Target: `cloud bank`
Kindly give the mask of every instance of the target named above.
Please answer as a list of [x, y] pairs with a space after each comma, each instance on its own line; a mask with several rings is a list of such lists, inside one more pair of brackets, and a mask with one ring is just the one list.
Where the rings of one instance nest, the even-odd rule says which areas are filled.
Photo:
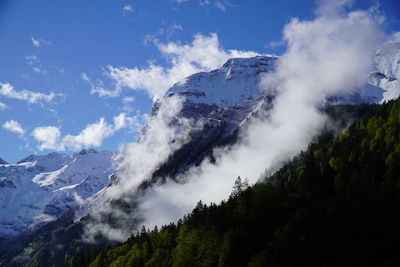
[[105, 139], [111, 136], [116, 132], [127, 127], [137, 129], [141, 127], [141, 125], [135, 117], [129, 117], [124, 113], [122, 113], [113, 118], [113, 124], [108, 124], [102, 116], [96, 123], [89, 124], [77, 135], [68, 135], [61, 137], [61, 132], [59, 127], [49, 126], [38, 127], [33, 130], [32, 135], [39, 143], [38, 148], [41, 150], [49, 149], [58, 151], [71, 150], [75, 151], [84, 148], [95, 147], [99, 147]]

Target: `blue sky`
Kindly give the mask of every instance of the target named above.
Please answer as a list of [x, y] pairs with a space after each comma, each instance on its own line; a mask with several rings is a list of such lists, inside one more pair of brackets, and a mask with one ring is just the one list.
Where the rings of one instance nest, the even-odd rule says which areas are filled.
[[[248, 51], [281, 54], [285, 48], [280, 42], [283, 27], [293, 17], [308, 19], [314, 17], [315, 1], [219, 0], [105, 0], [93, 1], [63, 0], [2, 0], [0, 4], [0, 125], [0, 157], [10, 162], [15, 162], [32, 153], [47, 153], [53, 151], [71, 152], [86, 147], [114, 150], [124, 143], [135, 141], [136, 132], [145, 121], [145, 114], [149, 113], [154, 99], [161, 95], [171, 83], [194, 71], [209, 70], [223, 63], [226, 58], [233, 55], [251, 55]], [[385, 31], [391, 33], [400, 29], [400, 5], [394, 0], [379, 1], [379, 9], [386, 16]], [[352, 8], [367, 8], [378, 5], [376, 1], [364, 0], [352, 3]], [[217, 61], [207, 55], [208, 49], [216, 49]]]

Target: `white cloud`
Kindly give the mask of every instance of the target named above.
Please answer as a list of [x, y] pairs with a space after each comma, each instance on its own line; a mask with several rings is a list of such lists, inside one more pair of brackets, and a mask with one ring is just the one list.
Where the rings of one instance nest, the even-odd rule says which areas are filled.
[[123, 7], [123, 11], [127, 13], [132, 13], [133, 11], [133, 7], [130, 5], [126, 5]]
[[104, 88], [104, 85], [102, 81], [98, 79], [94, 82], [91, 80], [89, 76], [85, 73], [81, 73], [81, 76], [82, 80], [86, 81], [90, 85], [91, 89], [90, 93], [93, 94], [97, 94], [101, 97], [115, 97], [119, 96], [122, 89], [120, 86], [116, 86], [115, 90], [108, 90]]
[[38, 47], [42, 44], [41, 43], [39, 40], [35, 39], [33, 37], [31, 38], [33, 46]]
[[90, 80], [89, 76], [85, 73], [81, 73], [81, 78], [85, 81], [90, 82]]
[[155, 41], [154, 42], [158, 49], [170, 65], [168, 68], [155, 64], [151, 62], [147, 68], [132, 68], [108, 66], [109, 76], [115, 81], [116, 85], [115, 90], [105, 90], [102, 86], [92, 87], [92, 94], [96, 93], [100, 96], [119, 96], [123, 86], [135, 90], [145, 90], [154, 101], [158, 99], [175, 83], [192, 74], [202, 71], [209, 71], [219, 67], [230, 58], [235, 57], [252, 57], [260, 54], [250, 51], [226, 50], [221, 47], [217, 34], [213, 33], [208, 36], [199, 34], [194, 36], [194, 40], [189, 44], [184, 44], [172, 42], [166, 44]]
[[18, 134], [22, 136], [23, 134], [24, 136], [25, 131], [22, 127], [20, 123], [14, 120], [8, 120], [10, 121], [6, 121], [2, 126], [3, 128], [7, 130]]
[[42, 74], [46, 74], [47, 72], [48, 71], [39, 67], [33, 67], [32, 70], [36, 73]]
[[222, 2], [218, 1], [216, 1], [215, 4], [216, 8], [218, 8], [220, 10], [225, 12], [226, 11], [226, 7], [225, 6]]
[[228, 1], [224, 0], [219, 1], [217, 0], [200, 0], [199, 3], [199, 4], [201, 7], [205, 7], [212, 6], [220, 10], [221, 11], [225, 12], [227, 9], [227, 7], [235, 7], [235, 5], [234, 5]]
[[209, 0], [200, 0], [199, 4], [201, 4], [199, 5], [203, 7], [211, 4]]
[[271, 41], [273, 42], [269, 42], [267, 45], [266, 43], [266, 48], [272, 48], [281, 47], [285, 45], [286, 43], [283, 41]]
[[33, 37], [31, 37], [32, 45], [35, 47], [39, 47], [43, 45], [50, 45], [51, 43], [52, 42], [42, 39], [36, 39]]
[[179, 4], [189, 1], [190, 0], [175, 0], [175, 2]]
[[0, 83], [0, 95], [11, 99], [16, 99], [28, 102], [29, 103], [33, 104], [41, 102], [52, 102], [55, 97], [60, 95], [52, 92], [48, 94], [30, 91], [28, 90], [16, 91], [12, 85], [8, 83]]
[[59, 143], [60, 132], [59, 128], [52, 126], [46, 126], [44, 127], [38, 127], [33, 130], [32, 135], [40, 144], [38, 148], [41, 150], [47, 149], [56, 150], [63, 150], [63, 149]]
[[5, 110], [7, 107], [7, 105], [1, 102], [0, 103], [0, 110]]
[[123, 103], [131, 103], [135, 101], [135, 97], [131, 96], [126, 96], [128, 97], [125, 97], [122, 99]]
[[38, 56], [34, 55], [30, 55], [25, 57], [27, 64], [28, 65], [32, 65], [38, 62], [39, 62], [39, 60]]
[[46, 74], [47, 72], [47, 71], [44, 67], [40, 65], [40, 60], [39, 56], [33, 54], [25, 57], [26, 63], [27, 65], [31, 67], [33, 72], [35, 73], [42, 74]]
[[107, 123], [104, 118], [100, 118], [98, 122], [91, 124], [87, 125], [86, 128], [77, 135], [68, 135], [62, 138], [62, 147], [70, 148], [73, 150], [78, 150], [84, 147], [98, 147], [102, 144], [103, 140], [111, 136], [115, 132], [113, 126]]
[[318, 6], [315, 13], [320, 16], [327, 17], [340, 15], [339, 14], [344, 11], [345, 6], [349, 6], [352, 4], [353, 0], [318, 0], [319, 5]]
[[77, 135], [67, 135], [61, 138], [61, 132], [58, 127], [50, 126], [38, 127], [33, 130], [32, 135], [39, 143], [38, 149], [42, 150], [46, 149], [57, 150], [79, 150], [83, 148], [93, 147], [97, 147], [101, 146], [104, 140], [123, 128], [131, 128], [138, 129], [141, 125], [136, 117], [129, 117], [124, 113], [122, 113], [113, 118], [113, 124], [108, 124], [102, 116], [96, 123], [89, 124]]

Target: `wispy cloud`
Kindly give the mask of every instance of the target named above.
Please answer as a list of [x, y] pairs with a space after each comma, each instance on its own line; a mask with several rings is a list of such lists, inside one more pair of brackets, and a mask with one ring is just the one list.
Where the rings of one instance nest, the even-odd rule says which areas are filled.
[[120, 86], [116, 86], [114, 90], [109, 90], [104, 87], [104, 83], [100, 79], [96, 79], [94, 82], [86, 73], [81, 73], [81, 79], [85, 81], [90, 85], [91, 89], [90, 93], [92, 94], [96, 94], [101, 97], [116, 97], [120, 95], [122, 89]]
[[50, 41], [39, 38], [37, 38], [31, 37], [32, 45], [35, 47], [39, 47], [43, 45], [50, 45], [51, 43]]
[[31, 37], [33, 38], [31, 38], [33, 46], [38, 47], [40, 46], [40, 41], [35, 39], [36, 38]]
[[183, 32], [184, 30], [181, 24], [174, 23], [170, 25], [166, 25], [166, 24], [161, 27], [157, 33], [154, 33], [148, 34], [144, 37], [143, 41], [144, 45], [153, 44], [158, 41], [158, 39], [162, 37], [169, 41], [178, 32]]
[[168, 68], [150, 62], [148, 68], [131, 68], [107, 66], [109, 73], [108, 75], [113, 79], [116, 85], [114, 90], [106, 90], [101, 86], [92, 86], [92, 93], [101, 96], [118, 96], [124, 87], [136, 90], [144, 90], [155, 101], [164, 95], [167, 90], [175, 83], [192, 74], [202, 71], [209, 71], [219, 67], [230, 58], [235, 57], [252, 57], [260, 54], [250, 51], [226, 50], [221, 47], [217, 34], [213, 33], [209, 35], [198, 34], [194, 36], [194, 40], [189, 44], [182, 44], [177, 42], [161, 43], [154, 39], [154, 43], [167, 62], [171, 66]]
[[228, 1], [224, 0], [200, 0], [198, 4], [202, 7], [213, 7], [218, 9], [221, 11], [226, 12], [228, 7], [235, 7], [235, 5]]
[[32, 104], [43, 102], [53, 102], [53, 101], [57, 96], [61, 96], [60, 94], [56, 94], [52, 92], [48, 94], [36, 92], [31, 91], [27, 90], [18, 91], [14, 89], [14, 88], [11, 84], [7, 83], [0, 83], [0, 95], [7, 98], [20, 100], [25, 101]]
[[133, 117], [129, 117], [124, 113], [122, 113], [113, 118], [113, 123], [111, 124], [107, 123], [103, 117], [96, 122], [88, 125], [77, 135], [68, 135], [61, 137], [61, 132], [59, 127], [49, 126], [38, 127], [33, 130], [32, 135], [39, 143], [38, 147], [41, 151], [46, 149], [63, 151], [64, 150], [71, 150], [75, 151], [84, 148], [101, 146], [104, 140], [111, 136], [118, 131], [124, 128], [134, 128], [137, 130], [142, 126], [137, 118]]
[[18, 122], [14, 120], [11, 120], [7, 121], [1, 126], [5, 129], [11, 132], [19, 134], [20, 136], [24, 135], [25, 131], [19, 122]]
[[266, 48], [274, 48], [281, 47], [285, 46], [286, 43], [283, 41], [272, 41], [265, 45]]
[[29, 65], [29, 66], [34, 64], [40, 61], [39, 60], [39, 59], [37, 55], [30, 55], [25, 57], [27, 65]]
[[0, 110], [5, 110], [7, 107], [7, 105], [1, 102], [0, 103]]
[[200, 0], [199, 3], [199, 5], [203, 7], [207, 6], [211, 4], [210, 0]]
[[222, 2], [218, 1], [217, 1], [214, 3], [217, 9], [218, 8], [220, 10], [225, 12], [226, 11], [226, 7]]
[[135, 97], [131, 96], [126, 96], [128, 97], [125, 97], [122, 99], [123, 103], [131, 103], [135, 101]]
[[31, 67], [32, 71], [37, 74], [46, 74], [48, 73], [47, 69], [44, 68], [40, 63], [40, 59], [38, 55], [34, 54], [30, 55], [25, 57], [26, 63], [27, 65]]

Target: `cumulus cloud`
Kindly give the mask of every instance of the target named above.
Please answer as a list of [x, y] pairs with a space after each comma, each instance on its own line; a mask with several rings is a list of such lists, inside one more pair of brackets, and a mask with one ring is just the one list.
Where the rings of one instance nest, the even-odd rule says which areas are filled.
[[130, 5], [126, 5], [123, 7], [123, 11], [127, 13], [132, 13], [133, 11], [133, 7]]
[[63, 150], [63, 149], [59, 143], [60, 134], [60, 129], [56, 127], [52, 126], [46, 126], [42, 127], [38, 127], [33, 130], [32, 135], [40, 144], [38, 147], [41, 150], [49, 149], [54, 150]]
[[1, 126], [5, 129], [11, 132], [19, 134], [20, 136], [24, 135], [25, 131], [19, 122], [18, 122], [14, 120], [11, 120], [7, 121]]
[[100, 118], [96, 123], [89, 124], [77, 135], [66, 135], [61, 138], [61, 132], [59, 128], [54, 126], [48, 126], [38, 127], [33, 130], [32, 135], [39, 143], [38, 149], [42, 150], [47, 149], [64, 151], [62, 150], [71, 150], [75, 151], [83, 148], [94, 147], [99, 147], [105, 139], [111, 136], [116, 132], [127, 127], [138, 129], [141, 125], [135, 117], [129, 117], [124, 113], [122, 113], [113, 118], [113, 124], [107, 123], [104, 118]]
[[108, 66], [108, 75], [115, 81], [116, 85], [115, 90], [107, 90], [101, 85], [92, 87], [91, 93], [109, 97], [118, 96], [124, 87], [136, 90], [144, 90], [155, 101], [163, 96], [167, 90], [175, 83], [192, 74], [202, 71], [209, 71], [219, 67], [230, 58], [235, 57], [251, 57], [259, 54], [251, 51], [226, 50], [221, 47], [217, 34], [213, 33], [207, 36], [199, 34], [195, 35], [191, 44], [183, 44], [176, 42], [162, 43], [155, 40], [154, 42], [160, 52], [167, 61], [169, 67], [163, 67], [152, 62], [145, 68], [132, 68]]
[[229, 196], [234, 181], [237, 176], [248, 178], [251, 183], [257, 182], [267, 172], [272, 171], [306, 147], [318, 133], [327, 121], [320, 109], [324, 102], [325, 97], [360, 87], [366, 83], [371, 66], [371, 59], [383, 35], [373, 17], [366, 11], [341, 12], [347, 1], [338, 1], [342, 4], [330, 6], [337, 9], [328, 13], [320, 12], [314, 20], [302, 21], [294, 18], [284, 29], [283, 38], [288, 47], [286, 52], [278, 61], [276, 72], [265, 77], [262, 85], [265, 90], [274, 90], [278, 92], [271, 110], [251, 123], [240, 133], [241, 141], [229, 149], [221, 149], [214, 151], [215, 163], [205, 161], [198, 167], [193, 168], [177, 179], [182, 182], [178, 183], [171, 180], [165, 184], [154, 186], [145, 193], [140, 200], [139, 208], [146, 221], [146, 225], [150, 227], [175, 221], [191, 210], [200, 199], [207, 203], [220, 201]]
[[31, 91], [27, 90], [18, 91], [14, 89], [14, 88], [11, 84], [7, 83], [0, 83], [0, 95], [11, 99], [15, 99], [25, 101], [32, 104], [43, 102], [51, 102], [53, 101], [55, 97], [60, 96], [59, 94], [54, 94], [56, 93], [51, 92], [48, 94], [36, 92]]

